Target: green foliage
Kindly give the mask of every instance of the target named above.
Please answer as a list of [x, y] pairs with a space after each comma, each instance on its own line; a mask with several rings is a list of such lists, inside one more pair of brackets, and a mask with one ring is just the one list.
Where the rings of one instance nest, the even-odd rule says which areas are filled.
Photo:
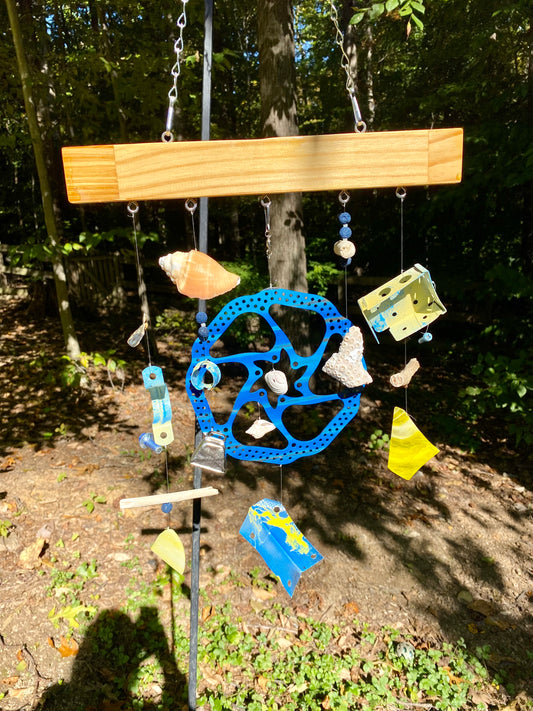
[[357, 8], [354, 14], [350, 20], [350, 24], [359, 24], [367, 18], [370, 22], [374, 22], [385, 14], [395, 17], [407, 18], [408, 24], [408, 30], [409, 32], [411, 19], [416, 27], [421, 30], [425, 27], [419, 15], [425, 14], [426, 9], [423, 1], [417, 0], [386, 0], [386, 2], [377, 2], [365, 8]]
[[9, 534], [12, 528], [12, 523], [10, 520], [6, 519], [0, 519], [0, 536], [6, 538]]
[[[221, 710], [239, 708], [284, 711], [335, 709], [347, 711], [356, 708], [378, 709], [389, 705], [397, 707], [429, 703], [440, 711], [477, 708], [470, 694], [484, 685], [488, 677], [484, 663], [487, 653], [486, 647], [478, 654], [470, 654], [461, 639], [456, 645], [444, 644], [442, 648], [416, 649], [411, 645], [412, 654], [404, 656], [400, 653], [400, 632], [387, 628], [373, 633], [366, 625], [360, 632], [357, 620], [352, 624], [334, 625], [281, 611], [280, 606], [262, 612], [265, 622], [254, 636], [232, 613], [228, 604], [205, 622], [203, 627], [200, 660], [205, 670], [211, 667], [222, 681], [217, 688], [207, 688], [199, 700], [199, 707]], [[239, 685], [234, 685], [233, 678], [238, 675]]]
[[507, 432], [513, 437], [516, 445], [533, 443], [533, 405], [531, 394], [533, 387], [533, 362], [530, 354], [533, 347], [533, 281], [515, 268], [497, 264], [486, 275], [485, 286], [478, 294], [480, 303], [491, 311], [492, 323], [484, 329], [476, 341], [477, 358], [471, 368], [474, 382], [461, 390], [459, 394], [464, 404], [464, 413], [469, 421], [475, 424], [483, 417], [497, 417]]
[[376, 429], [370, 436], [368, 443], [369, 449], [373, 452], [383, 449], [387, 450], [389, 446], [390, 438], [388, 434], [383, 432], [381, 429]]
[[322, 296], [326, 296], [329, 287], [337, 283], [341, 272], [332, 263], [326, 262], [310, 261], [307, 277], [310, 292], [315, 293]]
[[85, 507], [89, 514], [93, 512], [96, 504], [105, 504], [107, 500], [105, 496], [99, 495], [93, 492], [89, 496], [83, 503]]

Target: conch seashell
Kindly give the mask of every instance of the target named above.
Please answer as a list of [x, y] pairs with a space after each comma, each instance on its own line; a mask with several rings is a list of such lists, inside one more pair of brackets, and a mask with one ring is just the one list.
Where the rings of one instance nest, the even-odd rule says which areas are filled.
[[407, 386], [414, 375], [420, 367], [420, 363], [416, 358], [412, 358], [406, 365], [403, 370], [397, 373], [393, 374], [390, 378], [390, 383], [395, 387], [407, 387]]
[[256, 439], [259, 439], [276, 428], [274, 424], [268, 420], [266, 420], [259, 418], [246, 430], [246, 433], [250, 435]]
[[356, 252], [356, 248], [355, 244], [347, 239], [343, 239], [336, 242], [333, 248], [335, 254], [342, 257], [346, 259], [350, 258], [354, 256]]
[[240, 283], [240, 277], [228, 271], [214, 259], [196, 249], [188, 252], [178, 251], [159, 258], [159, 265], [164, 270], [171, 280], [177, 287], [179, 292], [192, 298], [207, 299], [213, 298], [229, 291]]
[[368, 384], [372, 382], [372, 378], [368, 372], [364, 367], [362, 362], [363, 354], [363, 340], [361, 330], [355, 326], [351, 326], [348, 332], [344, 337], [337, 353], [333, 354], [326, 362], [322, 368], [324, 372], [338, 380], [346, 387], [351, 388], [357, 387]]
[[288, 384], [287, 379], [285, 375], [282, 371], [275, 370], [273, 369], [265, 374], [265, 381], [272, 392], [276, 394], [281, 395], [287, 393], [288, 389]]

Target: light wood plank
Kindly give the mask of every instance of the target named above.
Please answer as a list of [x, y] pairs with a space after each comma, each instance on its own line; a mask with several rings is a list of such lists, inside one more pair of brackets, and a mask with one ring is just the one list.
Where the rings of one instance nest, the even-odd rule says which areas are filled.
[[463, 131], [458, 128], [445, 129], [366, 133], [358, 133], [259, 139], [130, 144], [62, 148], [68, 199], [74, 203], [82, 203], [250, 195], [295, 192], [454, 183], [461, 182]]
[[119, 503], [121, 509], [147, 506], [160, 505], [166, 503], [172, 503], [211, 496], [218, 495], [219, 491], [212, 486], [184, 491], [167, 493], [168, 494], [158, 494], [149, 496], [121, 499]]

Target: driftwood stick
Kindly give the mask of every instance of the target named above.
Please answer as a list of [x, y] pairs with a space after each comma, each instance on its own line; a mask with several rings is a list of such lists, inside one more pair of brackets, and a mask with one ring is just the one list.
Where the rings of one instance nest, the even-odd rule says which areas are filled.
[[412, 358], [406, 365], [403, 370], [397, 373], [393, 374], [390, 378], [391, 384], [395, 387], [407, 387], [407, 386], [414, 375], [420, 367], [420, 363], [416, 358]]
[[119, 501], [121, 509], [158, 505], [165, 503], [171, 503], [211, 496], [219, 494], [219, 491], [213, 487], [206, 487], [196, 489], [141, 497], [122, 499]]

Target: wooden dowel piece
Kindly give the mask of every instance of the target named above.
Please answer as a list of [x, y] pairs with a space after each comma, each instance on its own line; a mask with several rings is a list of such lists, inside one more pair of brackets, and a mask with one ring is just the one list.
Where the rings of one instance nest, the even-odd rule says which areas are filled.
[[160, 505], [166, 503], [171, 503], [200, 498], [217, 495], [220, 492], [212, 486], [184, 491], [167, 493], [168, 494], [158, 494], [149, 496], [123, 499], [120, 500], [120, 509], [133, 508], [147, 506]]

